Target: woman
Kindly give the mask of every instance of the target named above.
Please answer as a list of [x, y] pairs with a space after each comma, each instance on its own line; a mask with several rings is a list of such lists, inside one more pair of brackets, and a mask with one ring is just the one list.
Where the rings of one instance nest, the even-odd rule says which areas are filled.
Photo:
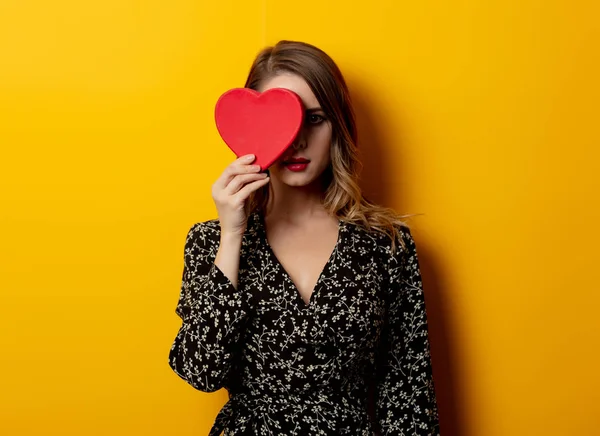
[[262, 92], [277, 86], [297, 92], [306, 108], [305, 124], [294, 143], [270, 169], [268, 175], [252, 164], [255, 156], [242, 156], [227, 167], [213, 186], [212, 193], [218, 212], [218, 219], [193, 224], [186, 237], [182, 290], [176, 310], [183, 323], [171, 348], [169, 362], [173, 370], [195, 388], [208, 393], [226, 387], [231, 398], [218, 414], [210, 435], [330, 435], [439, 435], [438, 412], [431, 366], [426, 310], [415, 244], [408, 227], [393, 212], [366, 201], [357, 185], [358, 171], [355, 121], [347, 87], [334, 61], [318, 48], [301, 42], [283, 41], [262, 51], [254, 61], [245, 86]]

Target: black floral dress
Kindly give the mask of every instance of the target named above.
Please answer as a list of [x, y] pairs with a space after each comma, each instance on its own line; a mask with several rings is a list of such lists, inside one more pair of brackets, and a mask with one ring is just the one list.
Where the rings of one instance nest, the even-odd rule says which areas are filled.
[[439, 435], [438, 411], [431, 364], [426, 309], [415, 243], [407, 226], [400, 229], [408, 250], [400, 247], [393, 255], [389, 238], [340, 220], [337, 243], [317, 282], [307, 305], [268, 244], [262, 214], [254, 213], [249, 218], [241, 249], [238, 291], [214, 263], [220, 240], [219, 220], [196, 223], [190, 229], [185, 242], [183, 278], [176, 312], [183, 322], [170, 350], [169, 363], [174, 371], [196, 389], [209, 393], [226, 387], [230, 398], [217, 416], [209, 435], [335, 435]]

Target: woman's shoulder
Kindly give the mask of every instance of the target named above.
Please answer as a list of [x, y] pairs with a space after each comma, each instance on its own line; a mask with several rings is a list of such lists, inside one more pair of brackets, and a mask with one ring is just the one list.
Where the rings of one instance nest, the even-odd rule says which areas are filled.
[[220, 223], [218, 218], [195, 222], [188, 228], [186, 239], [187, 244], [205, 245], [219, 241], [220, 237]]
[[345, 227], [348, 227], [350, 232], [362, 238], [367, 238], [373, 241], [379, 247], [392, 246], [392, 237], [394, 238], [394, 242], [407, 241], [412, 238], [411, 230], [408, 224], [403, 222], [393, 224], [393, 233], [391, 228], [384, 228], [372, 226], [369, 228], [361, 224], [347, 222]]
[[[189, 227], [188, 234], [188, 240], [199, 240], [205, 243], [210, 242], [220, 242], [221, 226], [219, 218], [214, 218], [208, 220], [196, 222]], [[260, 224], [260, 218], [257, 213], [253, 213], [248, 216], [246, 228], [244, 235], [244, 243], [250, 240], [256, 239], [259, 234], [258, 227]]]
[[368, 229], [362, 225], [352, 224], [346, 226], [351, 234], [351, 237], [355, 242], [362, 241], [364, 246], [379, 253], [380, 256], [388, 262], [396, 262], [405, 255], [410, 253], [414, 249], [415, 245], [411, 230], [408, 224], [404, 223], [396, 223], [393, 227], [388, 229], [372, 228]]
[[199, 221], [192, 224], [189, 230], [192, 231], [196, 232], [200, 231], [211, 230], [220, 231], [220, 222], [218, 218], [213, 218], [215, 219], [211, 219], [203, 221]]

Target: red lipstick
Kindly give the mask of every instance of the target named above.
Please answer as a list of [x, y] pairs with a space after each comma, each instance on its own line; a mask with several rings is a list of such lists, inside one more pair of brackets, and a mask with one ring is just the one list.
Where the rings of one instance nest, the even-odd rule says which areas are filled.
[[286, 169], [295, 172], [300, 172], [305, 170], [310, 162], [310, 160], [302, 157], [292, 157], [284, 159], [283, 163]]

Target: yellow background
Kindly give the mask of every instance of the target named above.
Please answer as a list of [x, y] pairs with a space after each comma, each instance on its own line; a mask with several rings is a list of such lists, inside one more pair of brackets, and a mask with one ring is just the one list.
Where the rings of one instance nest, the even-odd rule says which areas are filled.
[[282, 39], [299, 39], [321, 46], [343, 69], [356, 100], [365, 166], [363, 187], [371, 197], [404, 213], [422, 213], [412, 221], [426, 289], [443, 436], [597, 435], [600, 427], [599, 329], [599, 151], [599, 10], [589, 2], [515, 0], [402, 2], [393, 0], [349, 1], [147, 1], [2, 0], [0, 8], [0, 435], [204, 435], [227, 395], [197, 392], [173, 373], [167, 363], [168, 351], [180, 324], [175, 309], [182, 272], [184, 237], [192, 223], [216, 216], [209, 187], [233, 156], [217, 135], [212, 116], [215, 99], [228, 88], [242, 85], [253, 57], [261, 47]]

